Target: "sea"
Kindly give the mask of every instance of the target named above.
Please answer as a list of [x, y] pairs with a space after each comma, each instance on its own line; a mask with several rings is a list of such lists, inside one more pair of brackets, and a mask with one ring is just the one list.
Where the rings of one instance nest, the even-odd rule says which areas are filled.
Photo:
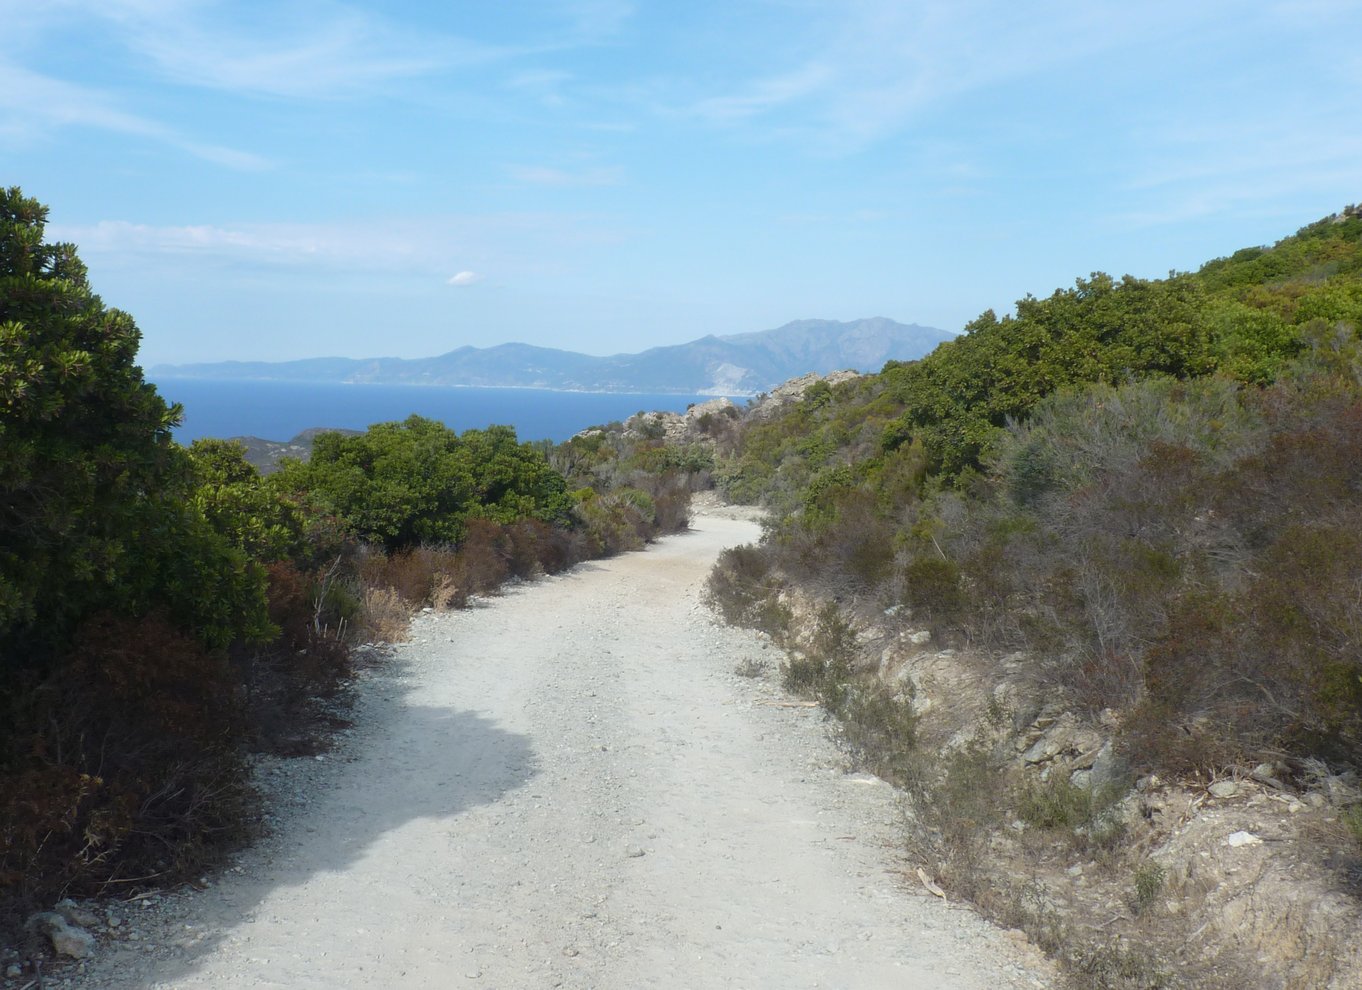
[[625, 419], [640, 411], [684, 412], [689, 405], [710, 400], [716, 397], [676, 394], [606, 393], [558, 391], [541, 389], [315, 383], [159, 377], [153, 382], [164, 399], [183, 406], [183, 420], [173, 433], [183, 445], [204, 437], [222, 438], [252, 436], [275, 441], [288, 441], [304, 430], [317, 427], [363, 430], [375, 423], [402, 420], [413, 413], [442, 422], [454, 430], [481, 429], [493, 424], [513, 426], [521, 440], [564, 441], [583, 429]]

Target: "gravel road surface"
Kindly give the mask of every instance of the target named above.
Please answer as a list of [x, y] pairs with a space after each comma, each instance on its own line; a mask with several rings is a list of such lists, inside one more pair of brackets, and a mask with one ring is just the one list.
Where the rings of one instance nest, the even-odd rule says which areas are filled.
[[[871, 776], [847, 773], [817, 710], [784, 706], [776, 678], [777, 652], [752, 633], [720, 627], [700, 601], [705, 575], [720, 549], [758, 536], [753, 522], [701, 515], [692, 531], [631, 554], [516, 588], [469, 611], [422, 615], [390, 665], [363, 683], [354, 730], [326, 758], [272, 762], [260, 774], [276, 810], [271, 834], [201, 891], [183, 891], [116, 908], [97, 958], [57, 979], [77, 987], [346, 988], [796, 988], [1005, 990], [1049, 985], [1035, 954], [961, 908], [928, 895], [894, 851], [903, 823], [893, 790]], [[741, 676], [736, 669], [765, 663], [767, 676]]]

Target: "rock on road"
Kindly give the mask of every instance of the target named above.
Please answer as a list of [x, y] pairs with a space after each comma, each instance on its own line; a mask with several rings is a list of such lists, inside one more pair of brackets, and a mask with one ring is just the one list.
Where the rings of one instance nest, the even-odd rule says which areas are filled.
[[758, 536], [754, 523], [702, 515], [691, 530], [639, 553], [583, 565], [568, 574], [521, 586], [468, 611], [421, 616], [390, 667], [365, 683], [352, 737], [327, 762], [304, 761], [312, 784], [285, 770], [275, 830], [205, 892], [162, 898], [158, 945], [116, 940], [75, 983], [83, 987], [342, 988], [799, 988], [1000, 990], [1047, 985], [1029, 953], [965, 910], [921, 894], [893, 852], [901, 819], [893, 790], [870, 776], [846, 773], [817, 711], [771, 705], [780, 695], [772, 679], [737, 676], [742, 662], [777, 659], [753, 633], [720, 627], [700, 601], [704, 578], [720, 549]]

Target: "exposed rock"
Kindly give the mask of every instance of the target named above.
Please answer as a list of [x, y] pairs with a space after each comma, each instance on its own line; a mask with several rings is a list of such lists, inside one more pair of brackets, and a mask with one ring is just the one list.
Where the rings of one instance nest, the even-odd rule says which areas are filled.
[[1344, 807], [1362, 801], [1362, 791], [1359, 791], [1356, 774], [1351, 772], [1344, 774], [1327, 776], [1323, 782], [1323, 790], [1328, 799], [1329, 803], [1336, 807]]
[[1240, 792], [1240, 788], [1239, 784], [1231, 780], [1222, 780], [1212, 783], [1208, 788], [1209, 793], [1214, 797], [1218, 799], [1226, 799], [1234, 797]]
[[1237, 848], [1245, 846], [1261, 844], [1263, 840], [1258, 836], [1247, 831], [1240, 830], [1229, 835], [1226, 839], [1226, 844], [1233, 848]]
[[72, 925], [60, 914], [54, 911], [34, 915], [29, 921], [30, 926], [47, 937], [58, 955], [76, 959], [86, 959], [92, 955], [96, 945], [94, 936], [80, 927]]
[[[1074, 735], [1075, 723], [1073, 717], [1067, 713], [1049, 725], [1038, 739], [1023, 754], [1024, 761], [1032, 764], [1045, 762], [1052, 759], [1072, 745]], [[1038, 725], [1045, 720], [1037, 720]]]
[[806, 391], [817, 382], [825, 382], [833, 386], [862, 376], [858, 372], [846, 370], [832, 372], [826, 375], [812, 373], [791, 379], [773, 389], [753, 405], [751, 415], [761, 419], [767, 419], [777, 414], [788, 404], [802, 399]]
[[99, 915], [92, 911], [79, 905], [74, 901], [68, 898], [57, 903], [54, 910], [59, 914], [71, 925], [87, 928], [98, 927], [101, 922]]

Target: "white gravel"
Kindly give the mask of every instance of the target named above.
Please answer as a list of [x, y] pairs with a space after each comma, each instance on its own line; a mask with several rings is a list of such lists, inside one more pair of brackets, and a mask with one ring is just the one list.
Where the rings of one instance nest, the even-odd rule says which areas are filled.
[[[325, 760], [293, 760], [261, 771], [278, 809], [274, 831], [203, 891], [163, 895], [150, 910], [122, 905], [96, 959], [48, 984], [80, 987], [495, 988], [955, 988], [975, 990], [1048, 986], [1049, 978], [1032, 953], [963, 909], [926, 895], [894, 851], [901, 822], [894, 791], [871, 776], [847, 774], [817, 710], [778, 706], [777, 654], [752, 633], [719, 627], [699, 599], [708, 568], [721, 548], [757, 537], [754, 523], [702, 515], [691, 531], [639, 553], [581, 566], [567, 575], [519, 586], [471, 611], [422, 615], [389, 669], [364, 683], [355, 731]], [[748, 660], [767, 660], [770, 677], [742, 678], [734, 669]]]

